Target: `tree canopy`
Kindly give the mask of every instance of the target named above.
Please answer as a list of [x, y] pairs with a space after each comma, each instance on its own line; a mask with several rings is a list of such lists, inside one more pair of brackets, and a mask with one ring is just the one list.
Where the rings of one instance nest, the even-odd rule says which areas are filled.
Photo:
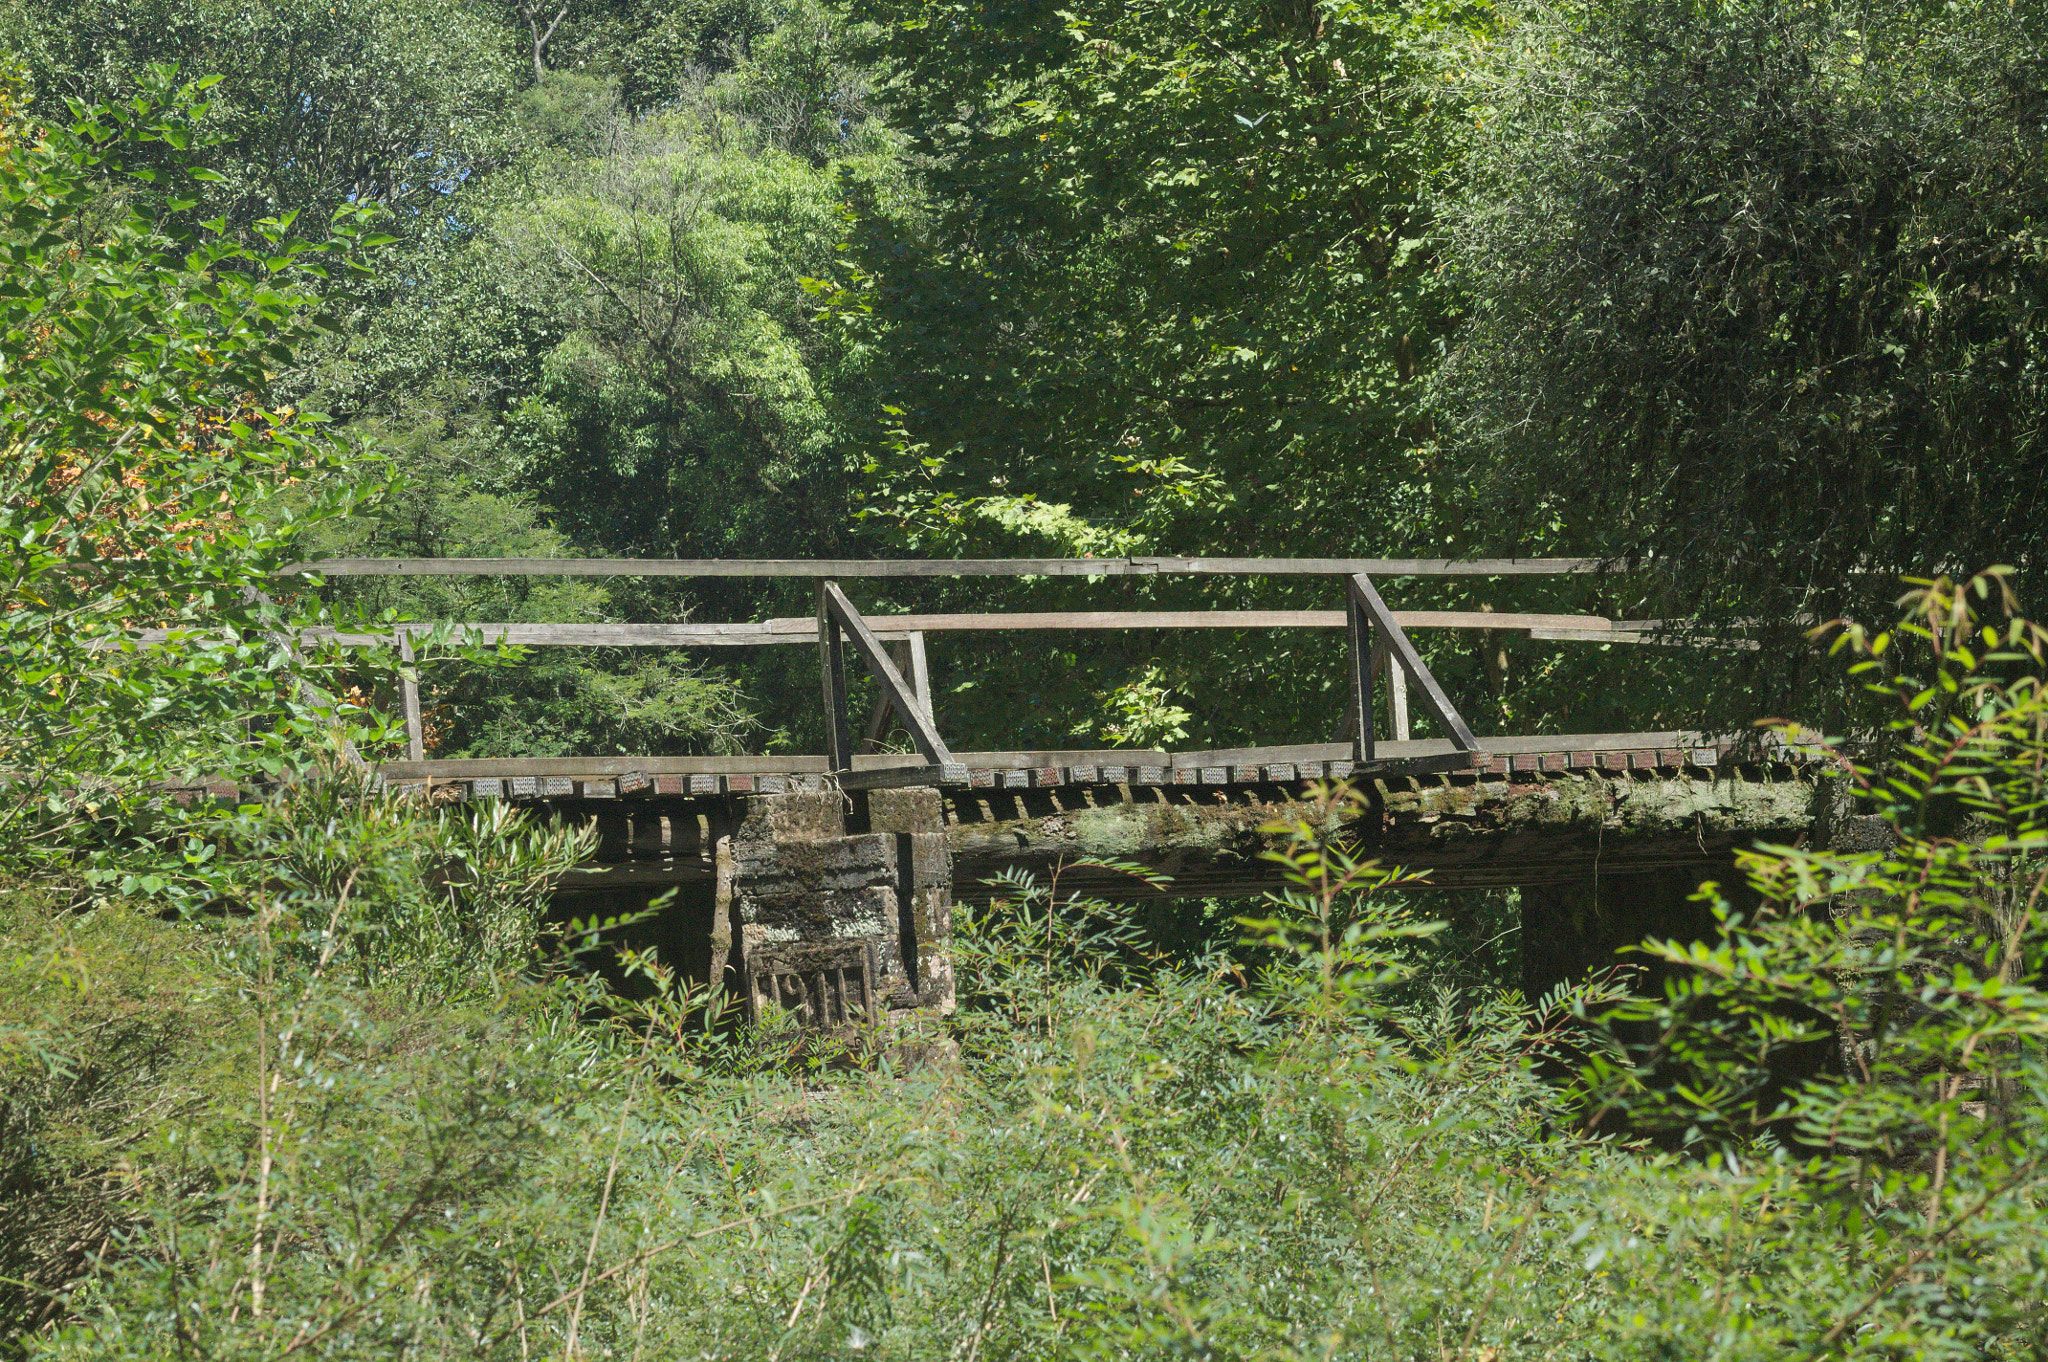
[[[1421, 640], [1433, 666], [1482, 731], [1736, 724], [1765, 709], [1848, 723], [1855, 701], [1800, 635], [1815, 620], [1878, 609], [1897, 573], [2009, 560], [2029, 592], [2040, 493], [2040, 21], [2028, 7], [1585, 3], [1043, 7], [1028, 3], [574, 4], [152, 0], [149, 7], [5, 0], [39, 117], [136, 88], [153, 61], [222, 74], [204, 114], [214, 178], [179, 202], [136, 185], [158, 215], [250, 242], [260, 219], [376, 202], [393, 237], [381, 274], [323, 286], [339, 330], [271, 379], [277, 397], [331, 413], [338, 435], [402, 475], [379, 509], [311, 535], [307, 552], [692, 556], [1142, 552], [1602, 556], [1615, 571], [1585, 583], [1404, 585], [1398, 603], [1690, 619], [1698, 636], [1757, 630], [1757, 651], [1635, 650], [1627, 662], [1574, 645], [1444, 634]], [[961, 744], [1327, 739], [1340, 675], [1321, 636], [1136, 636], [951, 642], [934, 660]], [[720, 660], [579, 655], [473, 677], [439, 674], [445, 752], [670, 749], [819, 740], [801, 660], [774, 654]], [[477, 583], [334, 587], [331, 599], [434, 616], [664, 620], [807, 611], [809, 602], [771, 585]], [[870, 605], [1336, 605], [1313, 583], [983, 584], [876, 593]], [[550, 717], [506, 728], [491, 708], [524, 685]]]
[[1827, 705], [1799, 631], [1842, 612], [1875, 618], [1898, 576], [2008, 562], [2030, 595], [2039, 585], [2048, 467], [2043, 203], [2048, 201], [2048, 33], [2039, 7], [2003, 4], [1676, 4], [1610, 0], [1581, 8], [1514, 5], [1467, 78], [1485, 121], [1474, 133], [1448, 219], [1472, 314], [1436, 389], [1494, 542], [1530, 553], [1555, 547], [1651, 563], [1652, 614], [1765, 621], [1767, 642], [1731, 707]]

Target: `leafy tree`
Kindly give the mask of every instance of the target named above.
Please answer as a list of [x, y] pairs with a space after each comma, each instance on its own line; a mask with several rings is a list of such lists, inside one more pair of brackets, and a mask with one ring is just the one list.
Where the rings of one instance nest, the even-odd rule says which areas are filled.
[[237, 233], [262, 219], [297, 213], [321, 222], [346, 205], [376, 203], [390, 210], [386, 228], [406, 237], [439, 231], [449, 193], [507, 156], [508, 113], [517, 75], [509, 32], [465, 0], [272, 0], [257, 4], [212, 0], [6, 0], [0, 19], [11, 46], [37, 71], [37, 112], [48, 118], [61, 118], [67, 100], [112, 101], [128, 97], [155, 64], [167, 63], [224, 77], [205, 112], [215, 178], [198, 195], [194, 219], [222, 216]]
[[773, 32], [782, 16], [779, 6], [759, 0], [694, 0], [685, 4], [660, 4], [645, 0], [516, 0], [504, 5], [530, 59], [533, 84], [544, 87], [552, 76], [571, 74], [612, 83], [626, 108], [636, 112], [656, 109], [683, 97], [709, 75], [729, 68], [744, 57], [750, 41]]
[[[319, 285], [358, 266], [366, 211], [344, 212], [323, 241], [295, 239], [282, 219], [256, 223], [260, 250], [237, 245], [218, 222], [199, 232], [182, 226], [192, 180], [208, 174], [185, 159], [204, 142], [200, 93], [164, 67], [148, 74], [141, 95], [117, 105], [78, 106], [69, 124], [43, 124], [10, 106], [0, 150], [0, 242], [10, 261], [0, 311], [0, 652], [6, 659], [0, 762], [17, 786], [0, 818], [19, 826], [62, 786], [93, 782], [114, 806], [140, 799], [142, 782], [194, 763], [231, 776], [243, 761], [230, 735], [267, 722], [310, 718], [322, 705], [292, 681], [288, 650], [274, 634], [294, 617], [263, 594], [304, 529], [355, 508], [363, 491], [342, 477], [343, 451], [308, 413], [265, 406], [272, 379], [314, 329]], [[165, 645], [139, 647], [132, 633], [145, 627], [173, 631]], [[136, 181], [158, 194], [124, 195]]]
[[1430, 78], [1430, 33], [1481, 16], [1455, 7], [1087, 7], [1055, 17], [1038, 6], [876, 5], [891, 70], [890, 109], [924, 160], [934, 206], [907, 269], [870, 255], [881, 334], [899, 362], [895, 393], [907, 439], [921, 457], [890, 461], [879, 513], [901, 518], [901, 541], [935, 550], [1038, 539], [1083, 551], [1267, 551], [1283, 538], [1333, 553], [1414, 529], [1431, 506], [1406, 421], [1414, 383], [1456, 315], [1438, 277], [1428, 191], [1447, 163], [1456, 102]]
[[1662, 1297], [1660, 1308], [1623, 1322], [1616, 1343], [1646, 1352], [1709, 1336], [1724, 1356], [1908, 1351], [1921, 1357], [2023, 1355], [2040, 1350], [2048, 1325], [2040, 1305], [2044, 1266], [2032, 1243], [2040, 1221], [2048, 995], [2039, 987], [2048, 939], [2039, 916], [2048, 841], [2042, 822], [2043, 669], [2048, 633], [2019, 615], [2002, 570], [1959, 585], [1946, 579], [1916, 582], [1895, 629], [1843, 629], [1835, 645], [1887, 718], [1897, 746], [1856, 768], [1849, 815], [1864, 819], [1863, 850], [1763, 846], [1739, 857], [1756, 907], [1739, 913], [1714, 884], [1701, 889], [1724, 929], [1716, 942], [1647, 941], [1639, 950], [1674, 967], [1664, 990], [1607, 1014], [1620, 1027], [1582, 1076], [1594, 1121], [1621, 1111], [1637, 1129], [1664, 1129], [1721, 1167], [1725, 1209], [1685, 1196], [1661, 1210], [1639, 1201], [1587, 1241], [1624, 1289], [1651, 1289], [1685, 1253], [1721, 1254], [1717, 1278]]
[[[890, 138], [859, 114], [863, 76], [840, 55], [844, 26], [822, 11], [792, 14], [790, 36], [761, 37], [736, 69], [696, 85], [668, 109], [635, 118], [600, 79], [552, 73], [525, 114], [535, 134], [522, 160], [461, 193], [462, 227], [420, 252], [416, 287], [371, 319], [324, 371], [329, 403], [389, 446], [412, 485], [377, 524], [361, 523], [326, 540], [326, 550], [471, 556], [510, 551], [635, 556], [846, 555], [859, 451], [847, 437], [872, 395], [862, 354], [841, 329], [820, 324], [806, 279], [830, 270], [850, 196], [886, 212], [908, 192]], [[566, 658], [456, 686], [448, 751], [505, 751], [726, 749], [740, 740], [763, 696], [772, 732], [816, 723], [813, 678], [783, 679], [807, 660], [776, 649], [741, 663], [742, 683], [674, 661], [601, 654]], [[620, 582], [594, 587], [350, 584], [346, 598], [442, 618], [730, 618], [811, 610], [801, 588]], [[525, 687], [505, 710], [548, 709], [531, 727], [490, 710], [502, 686]]]
[[1655, 561], [1649, 616], [1764, 621], [1763, 649], [1701, 706], [1737, 723], [1766, 711], [1840, 718], [1843, 695], [1798, 631], [1837, 614], [1872, 615], [1898, 573], [1963, 563], [2014, 562], [2020, 589], [2033, 590], [2044, 514], [2041, 202], [2048, 177], [2042, 94], [2048, 53], [2039, 7], [1998, 3], [1781, 5], [1600, 0], [1578, 7], [1509, 6], [1498, 41], [1474, 53], [1476, 128], [1453, 228], [1455, 265], [1474, 309], [1440, 392], [1496, 540], [1525, 552], [1570, 551]]
[[[1454, 163], [1463, 103], [1437, 72], [1445, 35], [1484, 28], [1486, 9], [1469, 5], [1087, 5], [875, 3], [856, 8], [886, 25], [875, 45], [889, 79], [878, 95], [915, 153], [930, 205], [903, 233], [868, 221], [827, 302], [853, 325], [871, 328], [890, 410], [860, 514], [891, 551], [940, 555], [1186, 553], [1257, 555], [1459, 553], [1478, 542], [1461, 529], [1461, 492], [1428, 455], [1429, 420], [1414, 407], [1421, 381], [1457, 323], [1459, 304], [1440, 267], [1433, 201]], [[971, 666], [944, 667], [961, 742], [1331, 740], [1339, 668], [1327, 638], [1265, 634], [977, 643]], [[1002, 598], [976, 584], [978, 604], [1132, 604], [1337, 607], [1324, 585], [1174, 582], [1149, 587], [1036, 585]], [[1466, 690], [1481, 670], [1444, 652], [1447, 676]]]

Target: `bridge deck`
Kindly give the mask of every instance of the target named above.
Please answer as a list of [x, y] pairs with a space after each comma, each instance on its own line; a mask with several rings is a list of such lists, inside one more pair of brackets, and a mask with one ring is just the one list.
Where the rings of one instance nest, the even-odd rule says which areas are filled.
[[[1682, 731], [1621, 734], [1502, 736], [1481, 739], [1484, 751], [1467, 755], [1443, 739], [1379, 743], [1374, 761], [1356, 761], [1352, 744], [1314, 744], [1174, 753], [1155, 750], [1054, 750], [957, 753], [955, 758], [968, 769], [967, 789], [1001, 789], [1107, 785], [1237, 785], [1362, 777], [1385, 778], [1468, 770], [1485, 773], [1595, 768], [1609, 771], [1714, 768], [1734, 747]], [[543, 800], [736, 795], [824, 789], [830, 783], [828, 758], [814, 755], [648, 757], [644, 756], [478, 759], [387, 762], [378, 769], [390, 787], [430, 789], [437, 797]], [[854, 758], [856, 772], [919, 768], [923, 760], [915, 754], [873, 754]]]
[[[987, 877], [1010, 865], [1046, 873], [1064, 865], [1069, 886], [1113, 898], [1148, 897], [1160, 892], [1126, 876], [1088, 870], [1091, 861], [1140, 862], [1173, 876], [1175, 894], [1243, 895], [1274, 886], [1276, 870], [1263, 859], [1273, 823], [1315, 816], [1312, 781], [1360, 779], [1371, 812], [1351, 825], [1358, 845], [1401, 865], [1430, 869], [1444, 886], [1530, 884], [1680, 865], [1724, 864], [1733, 847], [1757, 838], [1795, 837], [1812, 819], [1818, 753], [1805, 749], [1749, 749], [1680, 732], [1491, 738], [1476, 763], [1444, 742], [1384, 743], [1375, 763], [1352, 761], [1341, 743], [1205, 752], [1013, 752], [964, 754], [969, 779], [935, 791], [953, 865], [956, 897], [983, 898]], [[619, 758], [389, 763], [383, 769], [387, 783], [438, 799], [506, 799], [529, 804], [546, 816], [593, 820], [601, 833], [594, 859], [564, 885], [591, 888], [707, 883], [714, 877], [715, 842], [746, 816], [746, 797], [828, 790], [833, 784], [822, 757]], [[864, 762], [911, 762], [916, 758], [875, 755]]]

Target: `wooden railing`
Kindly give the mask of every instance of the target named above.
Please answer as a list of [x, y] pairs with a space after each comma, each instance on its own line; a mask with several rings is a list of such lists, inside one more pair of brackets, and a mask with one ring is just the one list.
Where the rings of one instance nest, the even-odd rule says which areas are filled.
[[[1351, 693], [1347, 725], [1357, 760], [1371, 762], [1376, 757], [1376, 687], [1387, 685], [1390, 738], [1405, 743], [1411, 738], [1411, 691], [1452, 743], [1448, 754], [1407, 759], [1419, 769], [1455, 769], [1484, 762], [1482, 748], [1410, 641], [1407, 628], [1508, 630], [1547, 640], [1634, 643], [1657, 641], [1661, 621], [1618, 622], [1594, 615], [1389, 610], [1374, 583], [1374, 576], [1468, 577], [1582, 574], [1601, 566], [1591, 559], [1282, 559], [1125, 557], [1074, 559], [885, 560], [422, 559], [339, 559], [295, 564], [284, 571], [329, 577], [495, 575], [807, 578], [817, 583], [817, 615], [752, 622], [669, 624], [555, 624], [483, 623], [452, 626], [470, 640], [527, 646], [750, 646], [815, 643], [819, 650], [829, 769], [843, 789], [964, 783], [968, 773], [943, 740], [934, 714], [925, 651], [927, 633], [1032, 630], [1343, 628], [1347, 631]], [[1253, 575], [1337, 577], [1343, 581], [1344, 610], [1106, 611], [863, 615], [839, 585], [840, 579], [913, 579], [949, 576], [1156, 576]], [[849, 652], [864, 666], [881, 691], [861, 741], [876, 748], [895, 715], [923, 759], [919, 766], [856, 770], [846, 677]], [[450, 625], [406, 623], [393, 636], [308, 632], [347, 645], [395, 645], [410, 665], [414, 639]], [[410, 760], [425, 756], [417, 684], [408, 665], [401, 681]]]

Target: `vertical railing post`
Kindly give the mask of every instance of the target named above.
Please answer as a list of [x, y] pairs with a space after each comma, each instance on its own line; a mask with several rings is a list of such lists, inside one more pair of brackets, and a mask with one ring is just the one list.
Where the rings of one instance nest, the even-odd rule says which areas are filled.
[[826, 592], [833, 583], [822, 578], [818, 584], [818, 628], [828, 763], [831, 770], [836, 772], [850, 770], [852, 745], [847, 714], [846, 689], [843, 660], [844, 647], [839, 628], [827, 609]]
[[907, 645], [909, 666], [908, 677], [916, 697], [926, 714], [935, 720], [935, 710], [933, 706], [924, 634], [920, 631], [908, 634]]
[[[880, 752], [891, 727], [890, 721], [894, 713], [893, 703], [885, 688], [878, 688], [878, 693], [870, 712], [869, 717], [860, 745], [862, 750], [869, 752]], [[907, 660], [903, 654], [900, 645], [891, 643], [889, 647], [896, 656], [900, 668], [907, 667]]]
[[407, 739], [408, 759], [416, 762], [424, 760], [423, 727], [418, 687], [415, 672], [415, 655], [410, 643], [409, 630], [400, 625], [397, 638], [402, 665], [400, 675], [401, 699]]
[[1381, 668], [1386, 676], [1389, 703], [1390, 733], [1393, 741], [1404, 742], [1411, 740], [1412, 732], [1406, 674], [1394, 657], [1391, 650], [1381, 644]]
[[1373, 657], [1376, 642], [1372, 623], [1359, 601], [1347, 590], [1346, 596], [1351, 665], [1351, 708], [1350, 725], [1355, 736], [1355, 760], [1372, 761], [1376, 758], [1374, 732], [1374, 692]]

